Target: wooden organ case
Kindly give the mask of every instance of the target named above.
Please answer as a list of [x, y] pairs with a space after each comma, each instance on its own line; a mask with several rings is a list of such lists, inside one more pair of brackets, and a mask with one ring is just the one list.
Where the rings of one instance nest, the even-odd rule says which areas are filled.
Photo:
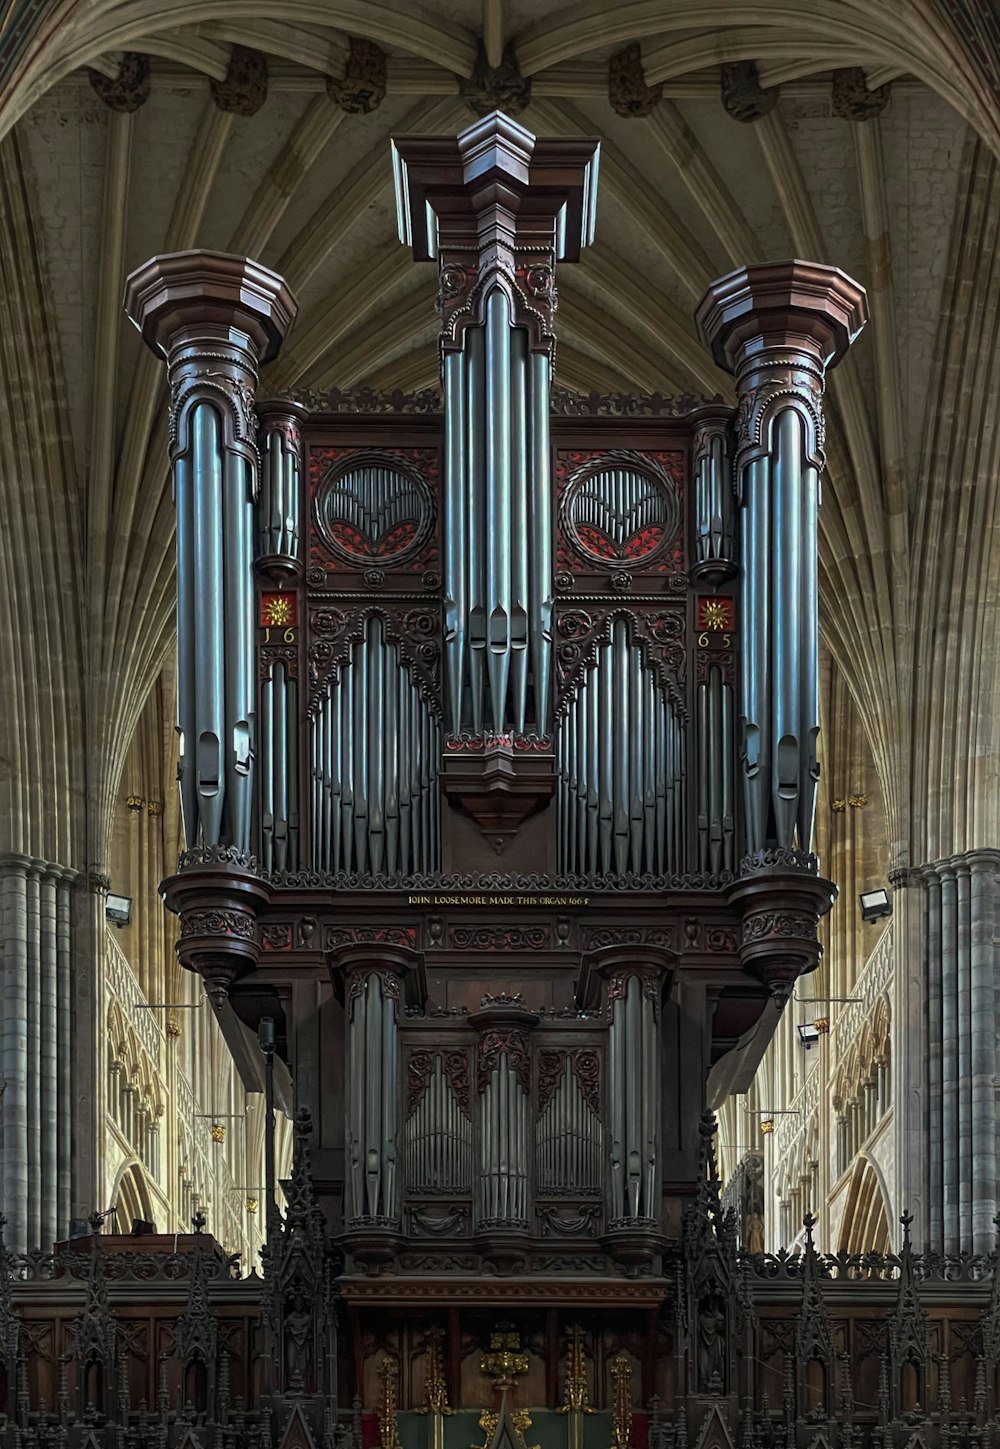
[[[704, 1177], [702, 1113], [749, 1084], [796, 977], [818, 963], [817, 923], [833, 896], [809, 850], [816, 785], [816, 513], [822, 457], [822, 379], [864, 324], [864, 292], [836, 270], [798, 262], [746, 268], [714, 283], [697, 314], [703, 338], [736, 381], [738, 406], [656, 398], [587, 398], [553, 389], [557, 267], [574, 263], [593, 232], [598, 143], [538, 140], [497, 112], [458, 137], [400, 139], [394, 150], [401, 239], [439, 270], [442, 391], [410, 397], [328, 393], [257, 401], [257, 368], [275, 355], [296, 311], [284, 281], [251, 261], [199, 252], [156, 258], [128, 279], [127, 311], [170, 367], [178, 530], [180, 775], [187, 849], [163, 893], [181, 919], [180, 961], [200, 974], [248, 1086], [264, 1087], [259, 1027], [275, 1051], [278, 1102], [311, 1114], [311, 1187], [339, 1253], [338, 1287], [351, 1327], [340, 1389], [380, 1403], [373, 1346], [436, 1313], [448, 1323], [447, 1376], [454, 1403], [463, 1399], [463, 1334], [494, 1313], [543, 1312], [551, 1334], [563, 1308], [641, 1316], [650, 1355], [689, 1204]], [[555, 1404], [557, 1370], [549, 1362], [544, 1393]]]

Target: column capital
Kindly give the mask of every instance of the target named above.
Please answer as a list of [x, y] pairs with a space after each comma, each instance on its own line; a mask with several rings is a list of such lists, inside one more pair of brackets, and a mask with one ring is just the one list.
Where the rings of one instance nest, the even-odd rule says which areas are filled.
[[123, 307], [151, 349], [167, 358], [174, 347], [188, 339], [191, 333], [217, 336], [219, 340], [251, 353], [259, 365], [274, 359], [297, 313], [297, 304], [286, 282], [276, 273], [247, 258], [198, 249], [155, 256], [128, 276]]
[[712, 283], [696, 310], [696, 322], [702, 337], [720, 367], [735, 373], [742, 363], [773, 349], [799, 352], [827, 369], [840, 362], [868, 320], [866, 291], [839, 268], [794, 259], [786, 262], [766, 263], [739, 268]]

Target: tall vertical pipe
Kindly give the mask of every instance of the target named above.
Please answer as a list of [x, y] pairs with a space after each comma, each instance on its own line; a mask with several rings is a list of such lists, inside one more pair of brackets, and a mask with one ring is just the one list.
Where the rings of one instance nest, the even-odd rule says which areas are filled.
[[510, 576], [511, 544], [511, 341], [508, 299], [498, 286], [486, 295], [486, 395], [483, 401], [486, 414], [486, 443], [485, 458], [488, 506], [487, 535], [487, 661], [493, 733], [502, 734], [506, 718], [507, 691], [511, 662]]
[[444, 359], [445, 496], [444, 591], [444, 644], [449, 730], [455, 736], [461, 732], [467, 606], [466, 573], [468, 546], [466, 535], [466, 398], [465, 355], [460, 352], [451, 352]]
[[529, 505], [530, 437], [529, 397], [530, 387], [528, 336], [526, 329], [517, 326], [510, 332], [510, 409], [509, 432], [510, 474], [510, 648], [511, 708], [513, 724], [519, 734], [525, 733], [530, 654], [529, 645], [530, 620], [529, 561], [532, 546]]
[[480, 733], [483, 728], [483, 706], [486, 672], [487, 630], [487, 590], [485, 551], [488, 526], [485, 514], [488, 486], [486, 472], [486, 340], [484, 326], [475, 326], [469, 330], [466, 369], [466, 444], [468, 451], [466, 470], [466, 569], [468, 602], [469, 678], [469, 722], [474, 733]]
[[[449, 692], [449, 734], [551, 733], [551, 471], [548, 432], [556, 261], [575, 261], [593, 236], [598, 147], [595, 141], [540, 141], [510, 119], [495, 112], [455, 138], [402, 138], [393, 144], [399, 235], [419, 260], [436, 260], [439, 269], [445, 404], [445, 667]], [[488, 682], [489, 710], [483, 713]]]
[[843, 357], [867, 321], [865, 292], [841, 271], [813, 263], [793, 262], [741, 268], [712, 284], [696, 312], [698, 324], [719, 365], [734, 373], [740, 406], [737, 416], [736, 479], [742, 517], [742, 766], [748, 851], [752, 856], [769, 847], [809, 852], [817, 781], [817, 518], [819, 479], [824, 465], [822, 397], [826, 371]]
[[252, 403], [259, 365], [276, 356], [297, 307], [282, 278], [249, 260], [203, 251], [158, 256], [131, 274], [126, 284], [125, 309], [153, 351], [167, 358], [172, 402], [171, 455], [178, 517], [178, 724], [182, 737], [181, 781], [185, 836], [188, 847], [228, 845], [243, 853], [249, 851], [254, 732], [252, 659], [252, 506], [258, 489], [259, 463]]

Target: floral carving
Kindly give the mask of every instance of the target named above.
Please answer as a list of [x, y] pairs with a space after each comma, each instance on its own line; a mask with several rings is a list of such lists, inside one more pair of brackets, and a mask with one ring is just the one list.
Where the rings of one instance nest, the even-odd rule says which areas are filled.
[[564, 1072], [567, 1053], [556, 1050], [543, 1050], [537, 1056], [537, 1105], [538, 1115], [542, 1114], [555, 1092]]
[[266, 924], [261, 927], [261, 939], [264, 950], [269, 951], [286, 951], [291, 949], [292, 941], [291, 925], [285, 924]]
[[484, 1033], [479, 1043], [477, 1069], [477, 1091], [481, 1096], [492, 1074], [501, 1064], [502, 1059], [506, 1058], [523, 1090], [527, 1093], [530, 1088], [530, 1063], [524, 1034], [520, 1030], [509, 1028], [493, 1028]]
[[744, 920], [742, 937], [744, 943], [754, 942], [766, 937], [803, 937], [811, 939], [815, 937], [816, 927], [816, 920], [814, 916], [798, 913], [773, 913], [769, 912], [749, 916]]
[[525, 928], [511, 927], [455, 928], [449, 932], [449, 946], [463, 951], [468, 949], [490, 951], [521, 950], [537, 950], [547, 948], [551, 942], [549, 929], [543, 926]]
[[579, 1085], [582, 1094], [588, 1105], [598, 1115], [600, 1111], [600, 1058], [595, 1051], [584, 1049], [574, 1052], [572, 1059], [572, 1069]]
[[237, 936], [246, 939], [254, 938], [256, 930], [255, 918], [248, 913], [232, 910], [219, 909], [185, 912], [181, 918], [181, 937], [221, 935]]

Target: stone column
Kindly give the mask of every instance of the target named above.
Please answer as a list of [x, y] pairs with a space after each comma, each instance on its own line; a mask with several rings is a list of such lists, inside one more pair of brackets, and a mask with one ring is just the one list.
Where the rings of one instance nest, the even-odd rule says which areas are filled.
[[2, 1129], [2, 1176], [0, 1180], [0, 1207], [7, 1217], [6, 1242], [15, 1252], [37, 1247], [48, 1248], [68, 1231], [73, 1173], [72, 1140], [74, 1108], [70, 1089], [73, 1045], [70, 988], [70, 911], [74, 874], [50, 863], [18, 855], [0, 857], [0, 952], [4, 961], [0, 1069], [5, 1084], [0, 1102]]
[[253, 509], [260, 477], [253, 406], [258, 366], [276, 356], [297, 307], [282, 278], [247, 259], [196, 250], [156, 257], [132, 274], [126, 283], [125, 309], [151, 348], [166, 358], [171, 390], [170, 452], [177, 514], [178, 726], [181, 743], [179, 778], [187, 849], [224, 847], [243, 855], [250, 851], [253, 755], [255, 748], [255, 681], [252, 663], [253, 599]]
[[[905, 1029], [924, 1034], [925, 1050], [895, 1054], [893, 1098], [896, 1104], [921, 1104], [927, 1127], [925, 1152], [906, 1150], [915, 1128], [901, 1134], [898, 1158], [899, 1201], [925, 1204], [916, 1229], [933, 1250], [989, 1252], [994, 1240], [993, 1218], [1000, 1203], [996, 1122], [997, 1020], [995, 981], [998, 964], [996, 937], [1000, 911], [1000, 850], [973, 850], [922, 866], [897, 881], [897, 901], [912, 909], [915, 896], [920, 902], [919, 920], [911, 934], [920, 966], [920, 995], [927, 1012]], [[905, 1028], [897, 1013], [897, 1032]]]

